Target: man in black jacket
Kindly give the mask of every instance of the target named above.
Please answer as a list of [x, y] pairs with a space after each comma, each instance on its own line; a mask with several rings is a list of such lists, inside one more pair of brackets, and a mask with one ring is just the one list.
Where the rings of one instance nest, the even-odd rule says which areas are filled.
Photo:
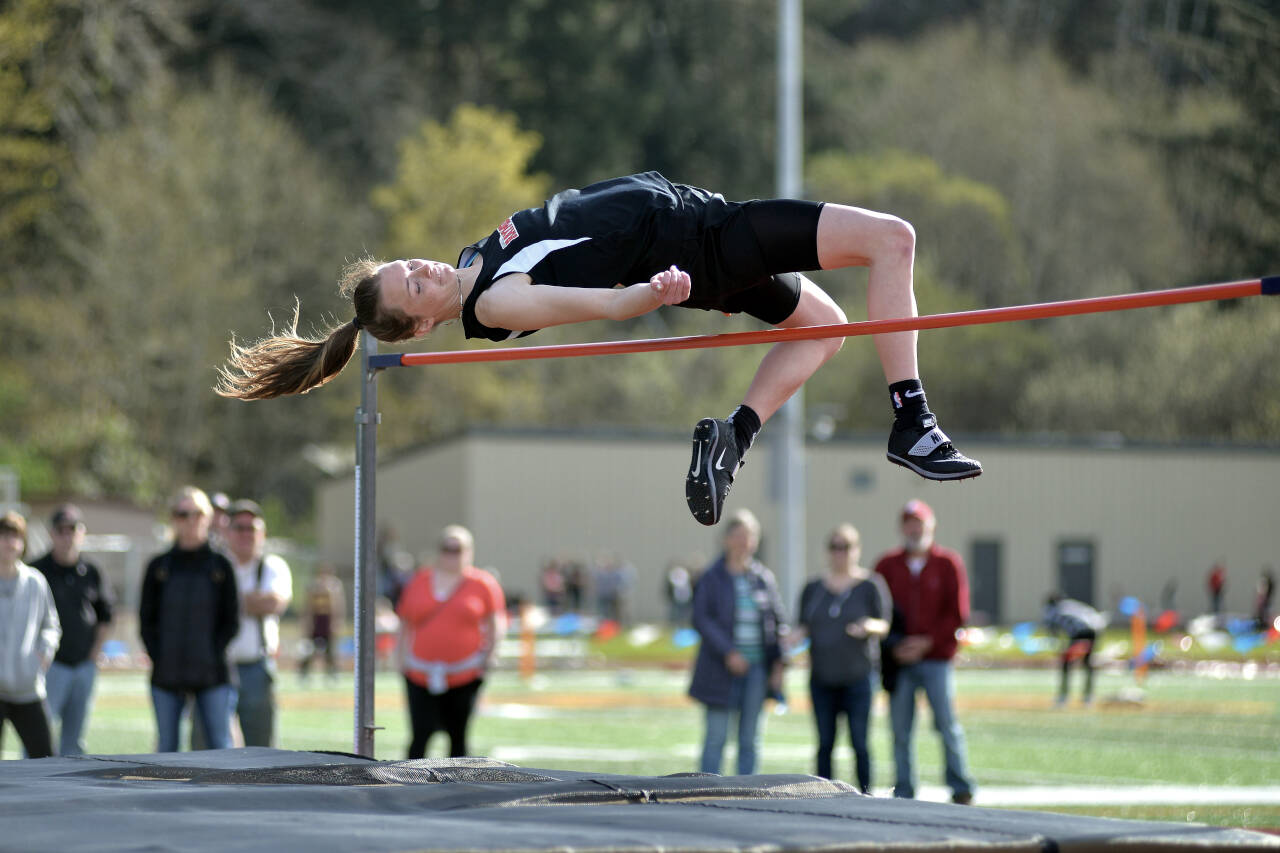
[[196, 713], [210, 748], [231, 748], [230, 719], [236, 696], [227, 661], [227, 647], [239, 629], [239, 604], [235, 577], [227, 558], [211, 548], [208, 537], [213, 508], [205, 492], [188, 485], [179, 490], [169, 505], [176, 535], [173, 548], [149, 561], [144, 578], [139, 609], [140, 634], [152, 662], [151, 693], [158, 726], [158, 752], [177, 751], [180, 718], [189, 694], [195, 698]]
[[87, 527], [80, 509], [72, 504], [63, 504], [54, 511], [50, 523], [52, 546], [50, 551], [31, 565], [45, 575], [54, 598], [63, 634], [55, 658], [46, 675], [47, 704], [51, 718], [60, 724], [59, 755], [80, 755], [86, 752], [84, 735], [97, 673], [97, 657], [112, 622], [113, 593], [98, 568], [81, 554]]

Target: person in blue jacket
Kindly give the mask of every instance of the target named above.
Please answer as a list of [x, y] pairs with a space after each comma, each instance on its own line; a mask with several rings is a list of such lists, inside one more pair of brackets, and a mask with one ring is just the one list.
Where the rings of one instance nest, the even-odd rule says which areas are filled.
[[746, 509], [731, 514], [723, 539], [723, 553], [703, 572], [695, 588], [693, 602], [693, 626], [701, 638], [688, 694], [705, 706], [705, 734], [700, 763], [701, 772], [719, 773], [732, 716], [737, 718], [737, 774], [750, 775], [756, 770], [761, 734], [758, 721], [768, 690], [780, 688], [782, 674], [781, 636], [786, 632], [783, 607], [773, 573], [755, 557], [760, 535], [759, 521]]

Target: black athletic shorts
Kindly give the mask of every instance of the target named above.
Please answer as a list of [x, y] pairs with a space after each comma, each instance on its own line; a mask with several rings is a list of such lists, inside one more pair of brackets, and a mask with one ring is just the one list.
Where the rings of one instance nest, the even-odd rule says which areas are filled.
[[785, 199], [776, 199], [730, 202], [714, 197], [707, 199], [697, 238], [689, 240], [679, 266], [691, 275], [693, 294], [680, 307], [700, 308], [728, 313], [746, 313], [771, 325], [783, 322], [796, 310], [801, 290], [800, 272], [820, 269], [817, 254], [817, 225], [823, 204], [818, 202]]

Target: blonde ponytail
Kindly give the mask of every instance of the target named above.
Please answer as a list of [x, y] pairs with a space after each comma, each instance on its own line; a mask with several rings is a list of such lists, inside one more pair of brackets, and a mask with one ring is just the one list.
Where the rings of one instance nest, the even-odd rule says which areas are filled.
[[299, 336], [296, 330], [297, 308], [289, 328], [283, 334], [271, 336], [245, 347], [231, 339], [228, 363], [219, 368], [219, 380], [214, 390], [221, 396], [245, 400], [264, 400], [292, 394], [304, 393], [327, 382], [340, 373], [353, 356], [360, 335], [355, 323], [350, 321], [331, 329], [325, 338], [312, 339]]
[[370, 257], [363, 257], [345, 266], [340, 280], [339, 293], [352, 299], [355, 319], [334, 327], [321, 339], [304, 338], [297, 334], [298, 304], [290, 324], [283, 334], [270, 336], [249, 346], [241, 346], [232, 338], [227, 364], [219, 368], [219, 379], [213, 390], [222, 396], [245, 400], [260, 400], [304, 393], [327, 382], [340, 373], [353, 356], [362, 328], [380, 341], [395, 342], [413, 338], [414, 321], [402, 311], [381, 307], [377, 274], [382, 262]]

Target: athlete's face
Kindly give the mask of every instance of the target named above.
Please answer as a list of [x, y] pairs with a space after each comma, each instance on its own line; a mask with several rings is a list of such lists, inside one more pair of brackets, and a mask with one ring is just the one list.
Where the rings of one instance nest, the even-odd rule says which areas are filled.
[[378, 269], [381, 304], [389, 309], [399, 310], [415, 320], [415, 336], [425, 335], [433, 328], [443, 311], [454, 306], [458, 298], [457, 274], [453, 267], [441, 262], [419, 259], [389, 261]]

